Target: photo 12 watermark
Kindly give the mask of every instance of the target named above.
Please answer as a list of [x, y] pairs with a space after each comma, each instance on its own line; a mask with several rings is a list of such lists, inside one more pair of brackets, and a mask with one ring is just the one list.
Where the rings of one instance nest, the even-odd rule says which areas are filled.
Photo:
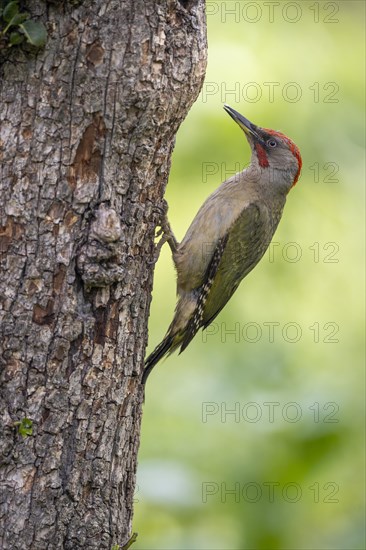
[[295, 424], [302, 420], [311, 421], [317, 424], [321, 423], [328, 424], [338, 424], [340, 420], [338, 415], [340, 408], [337, 402], [331, 401], [322, 404], [318, 402], [314, 402], [309, 405], [305, 405], [295, 401], [283, 403], [276, 401], [267, 401], [261, 402], [251, 401], [242, 403], [240, 402], [210, 402], [202, 402], [201, 415], [201, 419], [203, 423], [215, 422], [224, 423], [243, 423], [256, 424], [260, 422], [274, 424], [274, 422]]
[[234, 22], [238, 24], [243, 23], [270, 23], [283, 22], [291, 24], [295, 24], [305, 20], [317, 23], [336, 24], [340, 22], [340, 2], [314, 1], [302, 0], [301, 2], [265, 1], [237, 1], [231, 0], [217, 1], [207, 0], [206, 7], [206, 12], [208, 17], [218, 17], [221, 23]]
[[271, 81], [258, 82], [254, 81], [246, 82], [206, 81], [202, 88], [200, 96], [202, 102], [205, 103], [213, 96], [219, 96], [221, 103], [240, 103], [244, 102], [252, 104], [261, 101], [265, 101], [269, 103], [274, 103], [278, 101], [284, 101], [288, 103], [296, 103], [305, 98], [307, 102], [337, 104], [340, 102], [340, 87], [338, 83], [334, 81], [301, 83], [294, 81], [285, 82]]
[[275, 503], [284, 502], [293, 504], [305, 499], [316, 504], [323, 503], [335, 504], [339, 503], [339, 494], [340, 488], [339, 484], [333, 481], [321, 482], [316, 481], [310, 485], [303, 485], [297, 482], [293, 481], [282, 483], [278, 481], [265, 481], [259, 482], [255, 481], [241, 482], [228, 482], [204, 481], [201, 486], [202, 504], [217, 502], [224, 504], [229, 503], [256, 503], [260, 502]]
[[[201, 169], [202, 179], [202, 183], [207, 183], [216, 176], [219, 175], [220, 181], [224, 181], [229, 178], [240, 177], [240, 173], [250, 165], [237, 162], [232, 163], [226, 162], [219, 163], [212, 160], [202, 162]], [[317, 161], [309, 165], [302, 167], [302, 177], [306, 176], [308, 181], [311, 181], [315, 183], [327, 183], [334, 184], [340, 182], [338, 175], [340, 168], [337, 162], [331, 161], [320, 163]], [[266, 169], [272, 172], [270, 167]], [[270, 176], [270, 182], [274, 178]]]
[[[280, 261], [292, 264], [296, 264], [302, 260], [308, 262], [331, 264], [338, 264], [340, 260], [339, 254], [341, 250], [337, 242], [329, 242], [321, 243], [317, 241], [310, 243], [304, 244], [294, 241], [284, 242], [272, 241], [267, 245], [267, 250], [264, 256], [270, 264]], [[231, 255], [232, 261], [242, 261], [245, 257], [245, 251], [241, 242], [237, 242], [236, 247], [232, 246]], [[209, 259], [213, 256], [216, 246], [216, 242], [204, 242], [201, 247], [202, 251], [202, 257]]]
[[299, 322], [291, 321], [284, 323], [277, 321], [265, 321], [261, 323], [254, 321], [228, 323], [224, 322], [212, 322], [201, 334], [201, 339], [202, 343], [206, 343], [214, 338], [219, 339], [221, 343], [238, 344], [244, 342], [250, 344], [255, 344], [259, 342], [272, 344], [279, 343], [295, 344], [306, 339], [315, 344], [338, 344], [340, 340], [339, 336], [340, 328], [339, 324], [333, 321], [329, 321], [324, 323], [315, 322], [310, 325], [303, 327]]

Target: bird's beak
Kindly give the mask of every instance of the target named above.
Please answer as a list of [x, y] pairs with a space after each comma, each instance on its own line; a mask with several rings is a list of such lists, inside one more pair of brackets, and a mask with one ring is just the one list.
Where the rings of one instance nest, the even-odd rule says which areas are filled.
[[258, 127], [243, 116], [238, 112], [226, 104], [224, 104], [224, 109], [233, 119], [245, 133], [247, 137], [253, 137], [257, 142], [264, 143], [258, 132]]

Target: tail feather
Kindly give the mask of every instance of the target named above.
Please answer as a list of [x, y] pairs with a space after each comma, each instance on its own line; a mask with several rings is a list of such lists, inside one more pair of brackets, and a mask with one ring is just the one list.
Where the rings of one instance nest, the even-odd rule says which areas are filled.
[[174, 338], [169, 332], [163, 340], [148, 357], [145, 362], [145, 367], [142, 378], [142, 384], [145, 385], [148, 377], [154, 367], [159, 361], [161, 359], [168, 353], [172, 352], [176, 348], [173, 345]]

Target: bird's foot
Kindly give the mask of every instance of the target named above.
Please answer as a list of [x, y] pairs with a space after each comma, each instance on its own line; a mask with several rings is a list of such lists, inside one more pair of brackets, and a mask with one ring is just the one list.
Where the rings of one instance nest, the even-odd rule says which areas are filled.
[[167, 215], [168, 205], [164, 198], [162, 201], [162, 206], [158, 207], [160, 215], [160, 221], [159, 225], [160, 227], [157, 233], [156, 232], [156, 237], [161, 237], [159, 241], [155, 246], [155, 250], [153, 263], [156, 263], [159, 257], [162, 246], [163, 246], [167, 241], [169, 245], [174, 256], [178, 248], [178, 243], [171, 228]]

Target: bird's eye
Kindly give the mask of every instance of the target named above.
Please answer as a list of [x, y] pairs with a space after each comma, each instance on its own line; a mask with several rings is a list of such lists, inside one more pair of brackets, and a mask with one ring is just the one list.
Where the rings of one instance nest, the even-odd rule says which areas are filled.
[[277, 142], [273, 139], [269, 139], [267, 142], [267, 144], [268, 146], [273, 148], [277, 146]]

